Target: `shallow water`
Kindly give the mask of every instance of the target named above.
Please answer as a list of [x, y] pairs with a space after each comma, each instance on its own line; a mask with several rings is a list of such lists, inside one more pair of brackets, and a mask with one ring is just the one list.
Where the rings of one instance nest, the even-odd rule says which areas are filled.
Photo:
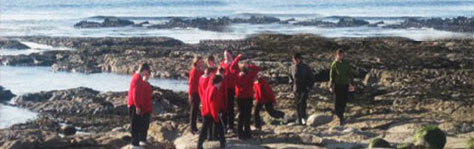
[[269, 24], [265, 25], [246, 25], [245, 29], [238, 26], [230, 27], [228, 31], [220, 33], [195, 29], [148, 29], [131, 27], [98, 29], [77, 29], [72, 26], [82, 20], [95, 20], [88, 17], [99, 16], [125, 16], [135, 18], [131, 20], [137, 23], [146, 20], [155, 23], [166, 21], [165, 17], [219, 17], [223, 16], [238, 17], [247, 17], [253, 14], [263, 14], [278, 17], [282, 19], [294, 18], [298, 21], [333, 16], [348, 16], [366, 19], [371, 22], [382, 21], [388, 24], [400, 22], [403, 17], [450, 17], [463, 16], [470, 17], [474, 15], [474, 1], [470, 0], [346, 0], [329, 1], [325, 0], [304, 1], [282, 0], [241, 0], [237, 1], [223, 0], [155, 0], [141, 1], [119, 0], [104, 0], [100, 1], [86, 0], [65, 1], [49, 0], [15, 0], [0, 2], [0, 24], [1, 36], [55, 36], [78, 37], [128, 37], [163, 36], [175, 38], [188, 43], [197, 43], [201, 40], [212, 39], [241, 39], [253, 34], [271, 31], [277, 33], [290, 34], [311, 33], [326, 37], [362, 37], [385, 36], [400, 36], [420, 40], [444, 38], [453, 36], [472, 37], [472, 34], [465, 35], [448, 32], [431, 31], [430, 29], [412, 29], [398, 30], [379, 28], [325, 28]]
[[[74, 88], [82, 86], [91, 88], [102, 92], [113, 91], [127, 91], [128, 89], [131, 76], [127, 75], [120, 75], [108, 73], [88, 74], [61, 72], [51, 72], [49, 67], [22, 67], [0, 66], [0, 85], [7, 89], [11, 90], [14, 94], [19, 95], [27, 93]], [[28, 110], [16, 107], [0, 104], [0, 128], [8, 127], [16, 123], [20, 123], [36, 117], [36, 113]], [[149, 81], [152, 85], [167, 89], [178, 91], [186, 91], [188, 82], [180, 80], [158, 79], [150, 79]]]

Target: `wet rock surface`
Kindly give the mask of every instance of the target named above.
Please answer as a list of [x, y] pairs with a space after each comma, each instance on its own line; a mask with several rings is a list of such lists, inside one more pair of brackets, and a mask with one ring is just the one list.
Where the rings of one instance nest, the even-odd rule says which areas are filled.
[[[279, 103], [275, 108], [284, 111], [288, 116], [286, 120], [271, 118], [267, 113], [262, 113], [262, 118], [265, 123], [261, 131], [253, 129], [254, 134], [251, 140], [238, 140], [235, 134], [227, 134], [229, 147], [282, 148], [286, 147], [307, 148], [366, 148], [373, 139], [382, 138], [394, 146], [413, 142], [413, 135], [417, 129], [427, 125], [435, 125], [447, 134], [446, 148], [463, 148], [469, 137], [474, 135], [474, 117], [470, 116], [474, 111], [473, 75], [474, 39], [458, 39], [427, 41], [415, 41], [397, 37], [377, 38], [324, 38], [311, 35], [283, 35], [261, 34], [241, 40], [202, 41], [198, 44], [186, 44], [170, 38], [70, 38], [40, 37], [23, 37], [27, 40], [50, 45], [72, 47], [77, 51], [53, 51], [46, 56], [32, 54], [27, 56], [7, 56], [1, 61], [22, 58], [50, 59], [51, 65], [59, 71], [100, 72], [108, 72], [130, 74], [135, 70], [138, 61], [144, 61], [152, 64], [152, 76], [157, 77], [186, 79], [190, 62], [194, 54], [211, 54], [219, 59], [224, 49], [230, 49], [237, 53], [243, 53], [262, 69], [261, 73], [269, 79]], [[80, 145], [89, 144], [90, 146], [125, 147], [129, 128], [125, 100], [126, 92], [101, 93], [85, 88], [78, 88], [68, 90], [52, 91], [22, 95], [16, 98], [17, 105], [49, 115], [27, 123], [0, 130], [6, 134], [38, 133], [29, 141], [2, 135], [0, 144], [17, 145], [41, 145], [47, 137], [58, 135], [59, 123], [64, 123], [80, 128], [76, 134], [60, 138], [59, 142], [65, 139]], [[196, 148], [197, 135], [191, 135], [187, 122], [187, 101], [185, 93], [177, 93], [154, 88], [154, 104], [156, 111], [152, 118], [152, 144], [166, 146], [172, 148]], [[290, 64], [290, 54], [296, 52], [303, 53], [304, 61], [317, 72], [318, 79], [308, 99], [308, 115], [323, 114], [326, 122], [315, 125], [301, 126], [294, 124], [296, 106], [287, 81], [288, 68]], [[332, 112], [333, 106], [333, 98], [327, 89], [328, 68], [334, 57], [334, 51], [339, 48], [344, 48], [355, 72], [355, 81], [356, 91], [351, 93], [346, 111], [347, 123], [344, 127], [338, 126], [339, 122]], [[51, 128], [42, 128], [36, 125], [40, 121], [53, 121]], [[219, 143], [212, 141], [205, 144], [209, 147], [218, 147]], [[29, 62], [19, 62], [15, 65], [33, 65]], [[43, 131], [32, 131], [36, 129], [43, 129]], [[80, 132], [91, 133], [86, 135]]]
[[[17, 124], [5, 129], [1, 129], [0, 141], [1, 147], [12, 148], [95, 148], [120, 148], [130, 143], [128, 109], [126, 105], [127, 92], [111, 92], [103, 93], [87, 88], [80, 87], [72, 89], [42, 92], [25, 94], [14, 99], [17, 106], [26, 108], [33, 111], [39, 112], [39, 118], [27, 122], [23, 124]], [[153, 87], [153, 101], [154, 113], [152, 119], [155, 123], [162, 123], [157, 121], [171, 118], [179, 120], [183, 118], [177, 116], [172, 116], [165, 114], [170, 112], [177, 113], [183, 113], [184, 109], [187, 105], [185, 93], [175, 93], [169, 90], [165, 90]], [[168, 148], [169, 144], [158, 142], [150, 139], [150, 146], [155, 147], [164, 147]], [[155, 131], [161, 133], [161, 129]], [[151, 127], [152, 132], [155, 127]]]
[[17, 40], [10, 40], [0, 39], [0, 49], [9, 49], [22, 50], [29, 49], [31, 48], [26, 45], [22, 43]]
[[16, 95], [11, 92], [10, 90], [6, 89], [2, 86], [0, 86], [0, 102], [9, 102], [10, 100], [11, 99], [16, 96]]

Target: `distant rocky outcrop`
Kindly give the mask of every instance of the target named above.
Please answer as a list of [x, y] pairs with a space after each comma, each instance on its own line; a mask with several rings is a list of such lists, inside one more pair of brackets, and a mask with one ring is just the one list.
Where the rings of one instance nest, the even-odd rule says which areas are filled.
[[100, 16], [92, 17], [92, 19], [104, 19], [103, 23], [91, 21], [81, 21], [75, 24], [74, 27], [79, 28], [94, 28], [117, 27], [131, 26], [138, 27], [143, 27], [146, 25], [147, 28], [158, 29], [186, 28], [197, 28], [203, 30], [222, 32], [225, 31], [228, 25], [241, 23], [258, 24], [264, 24], [277, 23], [288, 24], [288, 22], [295, 19], [291, 19], [283, 21], [278, 18], [262, 15], [253, 15], [248, 18], [232, 18], [228, 17], [208, 18], [200, 17], [196, 18], [176, 17], [166, 17], [169, 21], [159, 24], [150, 24], [149, 21], [146, 21], [136, 24], [132, 21], [126, 19], [136, 19], [141, 17], [134, 18], [126, 17]]
[[160, 29], [167, 28], [165, 29], [176, 28], [197, 28], [203, 30], [217, 31], [221, 32], [226, 30], [226, 27], [232, 24], [244, 23], [257, 24], [283, 23], [287, 23], [288, 22], [284, 22], [277, 18], [261, 15], [257, 15], [259, 16], [252, 16], [249, 18], [231, 18], [227, 17], [211, 18], [196, 18], [192, 19], [174, 18], [167, 22], [163, 24], [157, 24], [149, 26], [149, 28], [155, 28]]
[[294, 23], [294, 25], [310, 26], [327, 27], [332, 27], [330, 28], [339, 27], [357, 27], [371, 24], [367, 21], [350, 17], [343, 17], [338, 19], [340, 20], [336, 23], [325, 21], [323, 21], [319, 19], [317, 19], [309, 21], [303, 21]]
[[131, 26], [135, 24], [133, 21], [125, 20], [119, 18], [109, 17], [110, 18], [105, 18], [103, 22], [102, 23], [98, 22], [90, 21], [81, 21], [75, 24], [74, 27], [79, 28], [101, 28], [114, 27], [118, 27]]
[[429, 28], [433, 28], [439, 30], [449, 31], [460, 32], [470, 32], [470, 33], [474, 32], [474, 17], [469, 18], [461, 16], [462, 17], [446, 18], [430, 18], [426, 19], [414, 18], [410, 18], [399, 24], [390, 25], [384, 26], [387, 28], [424, 28], [422, 27]]

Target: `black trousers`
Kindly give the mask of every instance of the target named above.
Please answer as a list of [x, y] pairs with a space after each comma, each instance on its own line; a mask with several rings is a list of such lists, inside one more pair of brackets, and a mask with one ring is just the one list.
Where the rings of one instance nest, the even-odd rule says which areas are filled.
[[240, 115], [239, 113], [238, 127], [237, 131], [238, 133], [238, 137], [241, 139], [250, 138], [251, 136], [250, 124], [251, 116], [251, 112], [253, 104], [253, 99], [251, 98], [243, 98], [241, 99], [237, 99], [237, 101], [239, 109]]
[[335, 112], [339, 119], [343, 121], [344, 121], [344, 114], [347, 102], [348, 96], [348, 92], [349, 86], [347, 85], [337, 85], [337, 83], [334, 87], [335, 108]]
[[260, 116], [260, 112], [262, 109], [264, 105], [265, 107], [265, 109], [270, 116], [274, 118], [283, 118], [285, 114], [285, 113], [282, 112], [274, 109], [273, 105], [274, 104], [270, 102], [265, 104], [259, 103], [258, 102], [255, 108], [255, 114], [254, 112], [255, 118], [255, 124], [256, 128], [261, 128], [261, 121], [262, 121]]
[[[205, 116], [204, 119], [202, 128], [201, 132], [199, 136], [198, 144], [197, 148], [200, 149], [204, 148], [203, 147], [204, 140], [205, 140], [208, 134], [208, 129], [211, 129], [211, 125], [213, 125], [217, 128], [216, 131], [217, 132], [218, 132], [220, 136], [224, 136], [224, 132], [223, 125], [222, 121], [218, 120], [220, 121], [216, 123], [211, 116]], [[225, 141], [226, 143], [225, 137], [219, 137], [220, 145], [221, 147], [225, 147]]]
[[139, 141], [146, 141], [147, 133], [149, 126], [151, 113], [147, 113], [142, 115], [137, 115], [135, 106], [131, 106], [129, 109], [129, 116], [131, 120], [131, 132], [132, 140], [131, 138], [132, 145], [137, 146], [139, 146]]
[[235, 104], [235, 89], [233, 88], [229, 88], [228, 91], [228, 97], [227, 112], [226, 110], [223, 114], [224, 123], [228, 130], [229, 129], [234, 129], [235, 117], [235, 108], [234, 110]]
[[302, 119], [306, 119], [307, 118], [307, 114], [306, 111], [307, 107], [308, 91], [301, 91], [299, 92], [295, 92], [295, 102], [297, 109], [296, 108], [297, 114], [297, 123], [302, 124]]
[[196, 121], [199, 114], [200, 98], [198, 93], [194, 93], [192, 96], [193, 99], [191, 100], [190, 107], [190, 125], [192, 131], [196, 131], [198, 130]]

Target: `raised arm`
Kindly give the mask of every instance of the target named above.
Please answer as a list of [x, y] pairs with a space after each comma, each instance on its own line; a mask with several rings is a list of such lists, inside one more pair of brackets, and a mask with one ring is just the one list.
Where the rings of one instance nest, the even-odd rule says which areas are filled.
[[240, 71], [238, 66], [238, 62], [240, 61], [242, 55], [240, 53], [232, 62], [229, 69], [230, 69], [230, 72], [234, 74], [238, 74]]

